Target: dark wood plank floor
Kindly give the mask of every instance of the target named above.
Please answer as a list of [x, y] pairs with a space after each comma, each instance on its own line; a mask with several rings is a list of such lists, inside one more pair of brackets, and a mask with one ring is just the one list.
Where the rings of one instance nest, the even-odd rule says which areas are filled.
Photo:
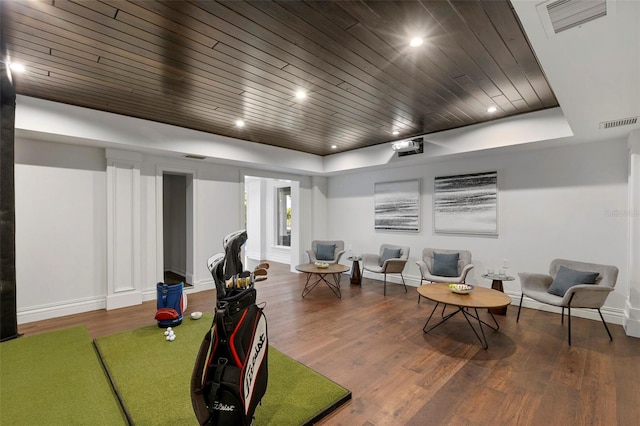
[[[511, 306], [506, 316], [496, 316], [501, 328], [498, 332], [488, 331], [489, 350], [483, 350], [464, 319], [456, 317], [426, 335], [422, 331], [423, 324], [434, 305], [424, 300], [418, 305], [416, 289], [409, 286], [406, 295], [401, 285], [389, 284], [386, 297], [382, 297], [382, 282], [364, 278], [362, 287], [350, 285], [347, 276], [342, 277], [342, 299], [337, 299], [327, 287], [319, 286], [305, 299], [300, 298], [305, 276], [288, 272], [288, 266], [271, 263], [267, 280], [257, 284], [259, 301], [264, 302], [271, 345], [351, 390], [354, 399], [322, 423], [329, 425], [593, 425], [636, 425], [640, 416], [640, 339], [626, 337], [621, 326], [609, 325], [615, 341], [610, 342], [601, 322], [578, 318], [573, 319], [573, 346], [567, 346], [566, 325], [561, 325], [559, 315], [524, 308], [519, 323], [515, 322], [516, 307]], [[138, 306], [109, 311], [98, 311], [21, 325], [20, 333], [33, 334], [85, 323], [92, 337], [97, 337], [154, 323], [155, 305], [153, 300]], [[189, 311], [213, 311], [214, 291], [189, 294]]]

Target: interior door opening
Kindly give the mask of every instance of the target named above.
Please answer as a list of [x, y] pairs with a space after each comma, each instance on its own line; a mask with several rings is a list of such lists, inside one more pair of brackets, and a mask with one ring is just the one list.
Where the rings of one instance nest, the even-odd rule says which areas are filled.
[[163, 177], [163, 268], [163, 282], [169, 284], [183, 282], [187, 288], [192, 285], [193, 270], [191, 266], [193, 262], [190, 248], [193, 244], [193, 238], [192, 221], [188, 219], [193, 216], [192, 187], [193, 177], [188, 175], [164, 172]]
[[251, 176], [245, 176], [244, 181], [245, 213], [245, 220], [248, 238], [245, 250], [245, 259], [247, 266], [251, 268], [260, 262], [265, 261], [276, 262], [289, 265], [297, 264], [298, 260], [296, 253], [299, 249], [298, 212], [299, 182], [293, 180]]

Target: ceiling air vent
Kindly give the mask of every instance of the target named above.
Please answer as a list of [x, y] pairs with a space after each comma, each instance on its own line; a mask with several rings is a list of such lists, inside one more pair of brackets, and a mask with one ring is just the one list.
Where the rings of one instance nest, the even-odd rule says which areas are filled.
[[632, 117], [628, 118], [613, 120], [600, 123], [600, 129], [606, 129], [623, 126], [637, 124], [638, 120], [638, 119], [637, 115], [636, 117]]
[[200, 160], [203, 160], [207, 158], [208, 157], [203, 156], [188, 154], [189, 155], [185, 155], [184, 158]]
[[561, 32], [607, 15], [607, 0], [560, 0], [551, 2], [545, 4], [546, 8], [554, 33], [558, 34]]

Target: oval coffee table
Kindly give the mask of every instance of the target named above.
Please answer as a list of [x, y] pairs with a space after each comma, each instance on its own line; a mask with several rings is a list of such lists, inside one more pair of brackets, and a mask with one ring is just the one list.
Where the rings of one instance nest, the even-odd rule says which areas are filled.
[[[320, 268], [313, 263], [309, 263], [296, 266], [296, 270], [307, 274], [307, 277], [305, 287], [302, 293], [303, 298], [307, 296], [320, 282], [324, 282], [333, 292], [338, 298], [341, 298], [340, 283], [340, 274], [349, 271], [349, 268], [341, 264], [330, 264], [325, 268]], [[319, 278], [314, 282], [310, 283], [311, 275], [315, 275]], [[333, 275], [333, 282], [326, 279], [327, 275]]]
[[[423, 328], [423, 332], [427, 333], [440, 325], [458, 313], [462, 313], [476, 336], [480, 341], [484, 349], [488, 348], [487, 340], [482, 327], [483, 324], [494, 330], [499, 330], [499, 325], [491, 312], [491, 308], [498, 308], [506, 306], [511, 303], [511, 298], [502, 292], [492, 289], [475, 286], [473, 290], [467, 294], [458, 294], [453, 292], [449, 289], [448, 284], [442, 283], [432, 283], [421, 286], [417, 290], [420, 295], [436, 303]], [[456, 306], [459, 309], [445, 316], [436, 324], [428, 328], [428, 325], [434, 313], [440, 304]], [[481, 320], [478, 314], [477, 308], [483, 309], [486, 308], [494, 321], [495, 327]], [[480, 335], [469, 319], [471, 317], [478, 321], [480, 331]]]

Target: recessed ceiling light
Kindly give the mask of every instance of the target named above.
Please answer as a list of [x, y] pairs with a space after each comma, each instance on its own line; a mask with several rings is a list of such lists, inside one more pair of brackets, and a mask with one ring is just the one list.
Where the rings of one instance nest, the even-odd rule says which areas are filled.
[[491, 106], [487, 108], [487, 112], [489, 113], [493, 113], [497, 111], [497, 107], [493, 106]]
[[298, 90], [295, 95], [297, 99], [299, 99], [301, 100], [306, 98], [306, 92], [302, 90]]
[[11, 63], [10, 65], [10, 69], [13, 71], [20, 73], [22, 73], [26, 71], [26, 69], [24, 65], [20, 63]]
[[331, 145], [331, 149], [335, 149], [333, 150], [337, 149], [337, 145]]
[[416, 38], [411, 39], [410, 44], [411, 47], [417, 47], [423, 44], [423, 39], [419, 37], [414, 37]]
[[245, 124], [243, 120], [237, 120], [235, 123], [236, 126], [239, 127], [244, 127]]
[[395, 136], [399, 135], [399, 131], [397, 130], [395, 130], [391, 133]]

